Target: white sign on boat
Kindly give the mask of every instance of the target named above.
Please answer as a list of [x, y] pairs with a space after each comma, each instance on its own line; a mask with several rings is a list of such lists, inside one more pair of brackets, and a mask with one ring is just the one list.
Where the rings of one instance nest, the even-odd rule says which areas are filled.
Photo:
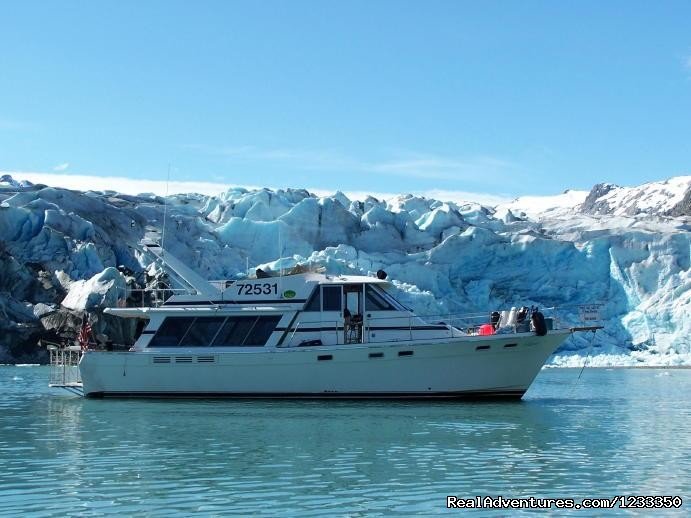
[[601, 312], [602, 304], [591, 304], [581, 305], [578, 307], [579, 311], [579, 317], [582, 322], [588, 322], [597, 321], [601, 320]]

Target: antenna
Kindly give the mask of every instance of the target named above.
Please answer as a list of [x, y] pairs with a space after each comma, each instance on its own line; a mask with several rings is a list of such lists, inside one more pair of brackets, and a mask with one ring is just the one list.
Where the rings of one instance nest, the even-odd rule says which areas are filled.
[[164, 246], [165, 232], [166, 228], [167, 212], [167, 200], [169, 193], [169, 184], [171, 168], [170, 162], [168, 165], [166, 185], [166, 192], [164, 200], [164, 208], [163, 225], [161, 241], [160, 247], [165, 250]]
[[283, 249], [282, 251], [281, 232], [281, 227], [280, 222], [277, 221], [278, 227], [278, 236], [279, 268], [279, 277], [282, 277], [283, 270], [282, 265], [282, 257]]
[[282, 257], [283, 253], [281, 235], [281, 222], [277, 220], [278, 228], [278, 237], [279, 259], [279, 285], [280, 297], [282, 297], [283, 290], [282, 289], [282, 278], [283, 274]]

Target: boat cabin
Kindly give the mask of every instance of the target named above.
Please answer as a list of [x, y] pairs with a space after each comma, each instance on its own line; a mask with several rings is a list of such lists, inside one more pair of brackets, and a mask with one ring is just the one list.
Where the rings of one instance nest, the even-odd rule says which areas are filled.
[[311, 272], [292, 275], [241, 280], [225, 286], [210, 298], [209, 293], [189, 295], [174, 295], [161, 306], [154, 308], [110, 308], [105, 311], [113, 315], [149, 320], [133, 348], [137, 350], [177, 347], [231, 347], [235, 348], [278, 347], [303, 347], [360, 344], [372, 342], [394, 342], [431, 339], [452, 336], [459, 331], [443, 323], [431, 325], [415, 315], [397, 301], [389, 292], [390, 283], [383, 279], [364, 276], [330, 276]]

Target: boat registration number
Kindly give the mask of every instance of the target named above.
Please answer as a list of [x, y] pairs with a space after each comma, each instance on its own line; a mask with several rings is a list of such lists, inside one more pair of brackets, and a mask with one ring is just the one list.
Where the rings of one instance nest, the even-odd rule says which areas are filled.
[[237, 294], [240, 295], [261, 295], [278, 294], [278, 288], [277, 283], [253, 283], [251, 284], [237, 284], [238, 291]]

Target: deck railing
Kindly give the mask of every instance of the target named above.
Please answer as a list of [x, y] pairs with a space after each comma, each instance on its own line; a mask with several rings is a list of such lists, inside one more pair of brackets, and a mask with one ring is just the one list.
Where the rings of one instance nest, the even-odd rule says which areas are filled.
[[[437, 326], [446, 328], [443, 333], [446, 337], [471, 336], [480, 336], [482, 327], [490, 324], [490, 313], [447, 313], [432, 315], [406, 315], [375, 317], [367, 317], [360, 325], [359, 340], [349, 339], [349, 329], [345, 319], [309, 322], [296, 322], [288, 331], [289, 338], [282, 347], [295, 346], [293, 339], [300, 326], [319, 324], [322, 329], [335, 334], [337, 344], [362, 342], [368, 341], [373, 327], [381, 331], [383, 327], [396, 328], [400, 333], [394, 337], [377, 337], [377, 341], [397, 341], [406, 338], [410, 340], [427, 338], [416, 333], [416, 328], [423, 326]], [[545, 322], [548, 330], [569, 329], [579, 325], [602, 323], [599, 313], [600, 304], [539, 308], [545, 318]], [[492, 330], [492, 334], [509, 334], [525, 332], [534, 332], [532, 325], [530, 311], [520, 323], [514, 318], [509, 318], [517, 309], [499, 311], [501, 318], [499, 322]], [[565, 314], [577, 315], [577, 317], [566, 319]], [[441, 329], [434, 335], [438, 337]]]
[[79, 369], [79, 365], [83, 352], [81, 346], [66, 346], [59, 344], [50, 343], [47, 347], [50, 355], [50, 364], [49, 387], [63, 388], [78, 394], [81, 394], [82, 383]]

